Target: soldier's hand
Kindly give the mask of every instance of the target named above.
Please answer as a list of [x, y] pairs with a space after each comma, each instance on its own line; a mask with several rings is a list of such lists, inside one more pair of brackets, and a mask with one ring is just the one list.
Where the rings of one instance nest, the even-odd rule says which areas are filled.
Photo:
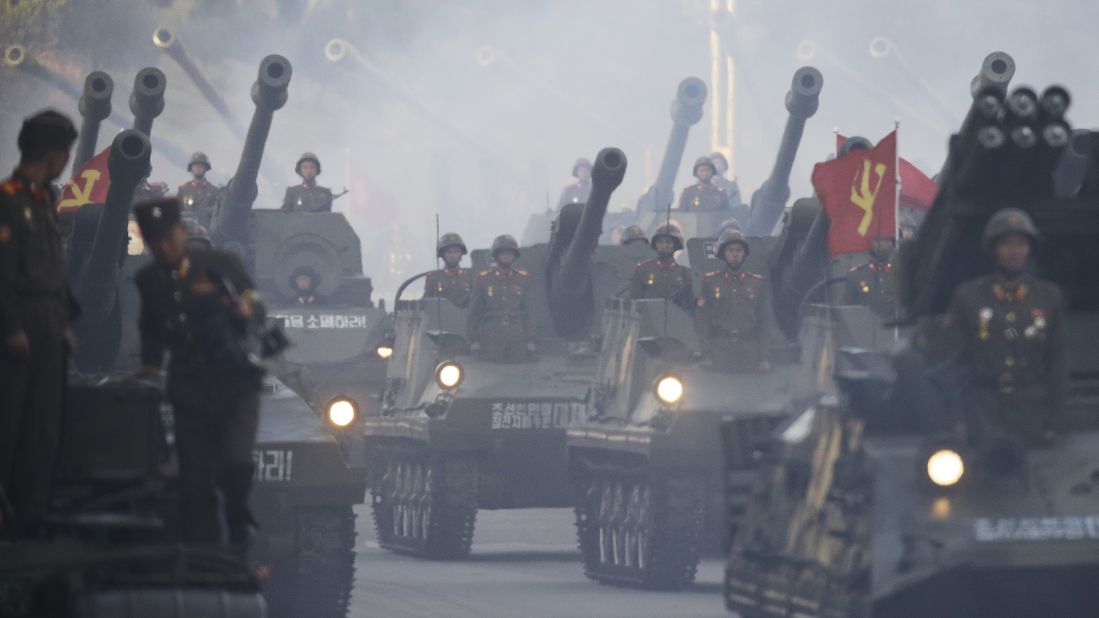
[[527, 352], [531, 354], [536, 353], [537, 351], [537, 347], [535, 343], [533, 342], [528, 342], [526, 346]]
[[24, 359], [28, 357], [30, 350], [29, 341], [26, 334], [23, 330], [19, 330], [7, 336], [6, 341], [6, 348], [8, 353], [13, 357], [19, 359]]
[[235, 302], [233, 309], [236, 316], [242, 319], [249, 320], [253, 318], [255, 312], [251, 302], [244, 298], [238, 298]]
[[67, 352], [72, 353], [77, 349], [78, 340], [76, 335], [72, 328], [66, 328], [63, 333], [64, 339], [64, 344]]

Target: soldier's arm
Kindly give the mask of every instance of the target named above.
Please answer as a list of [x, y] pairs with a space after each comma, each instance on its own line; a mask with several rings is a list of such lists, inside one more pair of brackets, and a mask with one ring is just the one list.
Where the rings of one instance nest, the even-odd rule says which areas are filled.
[[708, 285], [704, 279], [701, 288], [701, 294], [697, 302], [697, 307], [694, 313], [694, 318], [696, 333], [699, 344], [699, 348], [701, 352], [709, 352], [711, 349], [711, 343], [712, 339], [710, 331], [710, 324], [709, 319], [712, 309], [708, 301], [711, 296]]
[[294, 210], [294, 188], [287, 188], [285, 193], [283, 202], [280, 210], [289, 212]]
[[696, 307], [696, 299], [693, 292], [690, 269], [685, 269], [685, 279], [683, 283], [676, 292], [673, 301], [681, 307], [690, 312], [694, 311]]
[[1049, 337], [1046, 349], [1047, 359], [1046, 365], [1048, 373], [1047, 381], [1050, 398], [1050, 427], [1055, 429], [1062, 419], [1068, 387], [1068, 363], [1067, 359], [1065, 330], [1063, 322], [1063, 297], [1061, 291], [1055, 286], [1052, 291], [1052, 306]]
[[570, 187], [566, 186], [562, 191], [557, 204], [558, 209], [570, 202]]
[[632, 299], [640, 299], [644, 297], [645, 279], [645, 269], [638, 265], [635, 269], [630, 281], [629, 290], [629, 297]]
[[331, 212], [333, 204], [333, 196], [332, 191], [328, 188], [323, 188], [323, 195], [321, 207], [319, 212]]
[[467, 337], [471, 343], [480, 343], [480, 338], [479, 329], [481, 318], [485, 305], [484, 295], [481, 290], [481, 286], [479, 281], [475, 279], [473, 286], [472, 301], [468, 318], [467, 333]]
[[[690, 186], [681, 192], [679, 202], [679, 209], [685, 211], [690, 210], [690, 201], [688, 195], [690, 192]], [[658, 207], [662, 207], [664, 205], [658, 205]]]
[[424, 292], [423, 290], [422, 298], [426, 299], [435, 297], [436, 293], [436, 287], [433, 280], [433, 274], [428, 274], [424, 279]]
[[757, 319], [759, 343], [763, 359], [769, 359], [770, 346], [774, 335], [775, 319], [772, 301], [772, 294], [770, 281], [765, 279], [761, 281], [761, 293], [757, 302]]
[[22, 330], [22, 324], [17, 300], [16, 285], [18, 273], [19, 239], [17, 235], [17, 207], [5, 201], [0, 201], [0, 330], [5, 337]]
[[520, 305], [522, 316], [522, 323], [527, 342], [529, 343], [533, 342], [535, 338], [530, 317], [530, 311], [528, 301], [527, 302], [529, 279], [524, 284]]

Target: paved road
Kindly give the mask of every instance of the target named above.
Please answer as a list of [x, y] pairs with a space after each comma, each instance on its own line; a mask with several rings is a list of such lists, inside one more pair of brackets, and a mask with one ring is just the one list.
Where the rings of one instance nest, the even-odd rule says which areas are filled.
[[472, 556], [464, 562], [432, 562], [396, 555], [377, 547], [368, 506], [357, 509], [358, 549], [356, 581], [351, 613], [352, 618], [402, 616], [493, 617], [576, 616], [731, 617], [724, 610], [721, 595], [722, 563], [716, 559], [703, 560], [695, 586], [681, 593], [651, 592], [600, 585], [584, 577], [576, 544], [572, 512], [564, 508], [517, 511], [483, 511], [479, 513]]

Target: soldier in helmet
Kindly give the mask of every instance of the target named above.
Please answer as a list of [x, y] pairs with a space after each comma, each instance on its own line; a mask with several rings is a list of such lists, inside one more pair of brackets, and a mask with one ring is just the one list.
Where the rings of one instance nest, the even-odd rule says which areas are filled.
[[447, 233], [442, 235], [437, 244], [437, 257], [443, 260], [445, 266], [428, 274], [425, 280], [424, 298], [445, 298], [451, 301], [456, 306], [464, 308], [469, 305], [471, 291], [473, 286], [473, 276], [469, 270], [460, 267], [461, 257], [467, 253], [467, 249], [461, 237], [456, 233]]
[[714, 186], [724, 191], [730, 208], [736, 210], [742, 207], [742, 201], [738, 185], [735, 179], [729, 179], [724, 175], [729, 169], [728, 161], [722, 152], [716, 152], [711, 153], [710, 158], [714, 166], [715, 172], [711, 181]]
[[193, 218], [183, 217], [182, 221], [187, 231], [187, 247], [193, 249], [208, 249], [213, 247], [207, 229]]
[[684, 309], [693, 310], [695, 302], [692, 287], [690, 269], [675, 262], [675, 253], [684, 248], [682, 234], [676, 225], [666, 224], [659, 227], [653, 235], [651, 241], [651, 246], [657, 253], [657, 257], [637, 264], [630, 284], [630, 297], [634, 299], [644, 299], [659, 298], [671, 300]]
[[684, 189], [679, 202], [679, 209], [683, 211], [707, 211], [724, 210], [729, 208], [728, 198], [724, 191], [712, 183], [716, 170], [714, 164], [709, 157], [699, 157], [693, 167], [693, 174], [697, 179], [697, 183]]
[[214, 203], [219, 189], [206, 179], [206, 173], [212, 168], [206, 153], [196, 152], [191, 155], [187, 170], [192, 174], [192, 179], [180, 185], [177, 191], [177, 195], [185, 212], [193, 216], [199, 223], [204, 225], [208, 224], [212, 216]]
[[894, 238], [879, 235], [870, 242], [870, 261], [849, 270], [845, 276], [845, 303], [849, 305], [865, 305], [884, 321], [896, 321], [895, 285], [892, 262], [895, 246]]
[[303, 179], [301, 184], [287, 188], [282, 206], [282, 211], [312, 213], [331, 212], [333, 197], [331, 190], [316, 183], [316, 178], [321, 172], [321, 167], [318, 156], [311, 152], [305, 152], [298, 160], [295, 167], [295, 172]]
[[1028, 214], [1020, 209], [1008, 208], [993, 214], [984, 230], [983, 244], [994, 262], [994, 273], [963, 283], [955, 289], [945, 320], [947, 331], [959, 345], [959, 360], [968, 416], [962, 426], [963, 432], [977, 439], [1003, 436], [1030, 441], [1051, 439], [1063, 408], [1067, 385], [1067, 369], [1064, 346], [1062, 293], [1055, 284], [1037, 278], [1026, 272], [1039, 232]]
[[577, 182], [565, 186], [558, 203], [558, 208], [570, 203], [582, 203], [587, 201], [591, 191], [591, 174], [592, 164], [587, 158], [579, 158], [574, 164], [572, 171], [573, 177], [577, 178]]
[[751, 249], [740, 230], [726, 230], [718, 240], [717, 254], [727, 265], [721, 270], [707, 273], [703, 279], [696, 320], [700, 341], [713, 360], [716, 366], [735, 371], [769, 370], [768, 354], [773, 316], [770, 297], [770, 285], [764, 276], [747, 271], [743, 267]]
[[631, 225], [624, 230], [620, 242], [621, 245], [629, 247], [638, 246], [648, 246], [649, 242], [642, 228], [637, 225]]
[[307, 265], [298, 268], [290, 275], [290, 286], [294, 294], [297, 304], [302, 305], [313, 305], [318, 303], [317, 290], [321, 281], [321, 276], [311, 267]]
[[488, 360], [499, 362], [519, 362], [537, 350], [530, 322], [527, 301], [529, 274], [512, 266], [519, 255], [518, 244], [512, 236], [502, 234], [493, 241], [491, 249], [494, 262], [491, 267], [478, 273], [475, 278], [471, 299], [468, 332], [472, 352], [481, 353]]

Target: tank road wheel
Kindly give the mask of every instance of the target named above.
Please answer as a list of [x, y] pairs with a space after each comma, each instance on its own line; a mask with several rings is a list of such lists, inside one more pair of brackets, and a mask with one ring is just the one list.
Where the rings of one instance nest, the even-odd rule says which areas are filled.
[[685, 588], [694, 580], [699, 560], [699, 548], [704, 527], [705, 507], [705, 486], [703, 480], [652, 476], [636, 469], [592, 465], [577, 480], [578, 501], [576, 516], [579, 542], [587, 577], [600, 582], [654, 589], [675, 590]]
[[376, 476], [372, 481], [372, 507], [378, 541], [381, 546], [392, 551], [433, 559], [461, 559], [469, 556], [477, 509], [478, 473], [476, 461], [471, 457], [388, 451], [381, 454], [372, 468]]
[[295, 554], [274, 563], [272, 579], [265, 587], [270, 615], [277, 618], [296, 618], [302, 616], [322, 618], [344, 618], [347, 614], [354, 578], [355, 541], [354, 514], [351, 505], [299, 507], [294, 514]]

